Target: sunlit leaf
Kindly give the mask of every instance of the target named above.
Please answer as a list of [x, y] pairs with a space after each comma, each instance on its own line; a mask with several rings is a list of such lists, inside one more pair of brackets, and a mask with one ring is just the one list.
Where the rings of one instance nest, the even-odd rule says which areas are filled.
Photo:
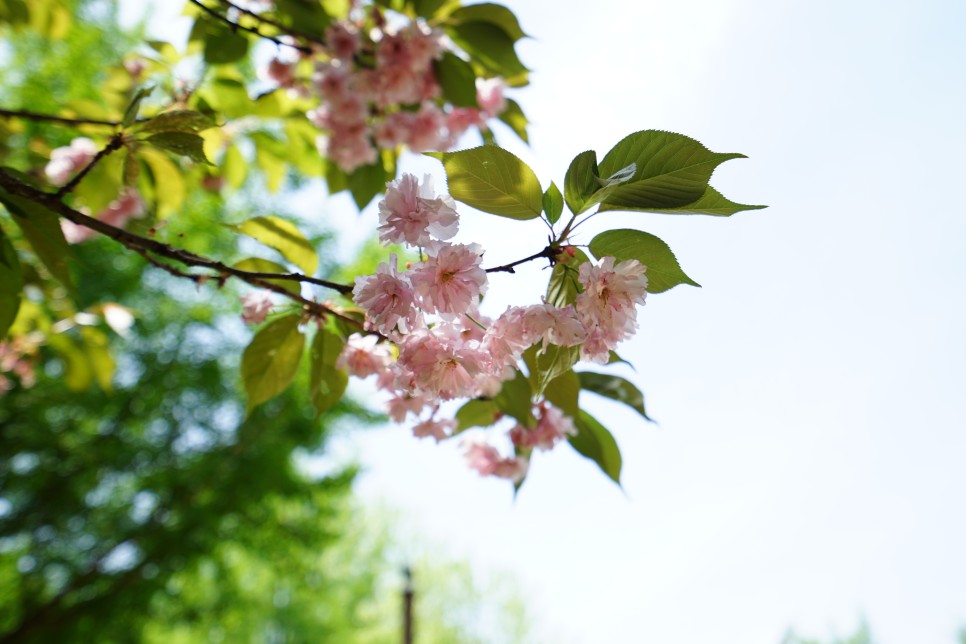
[[305, 338], [298, 330], [300, 318], [296, 313], [276, 319], [268, 324], [257, 333], [243, 353], [241, 364], [241, 375], [248, 398], [248, 406], [249, 410], [277, 395], [287, 388], [295, 376], [304, 347]]
[[287, 259], [300, 268], [306, 275], [312, 275], [318, 267], [318, 257], [310, 242], [305, 238], [295, 225], [288, 221], [274, 216], [252, 218], [231, 227], [241, 233], [251, 237], [278, 251]]
[[532, 219], [541, 215], [543, 194], [538, 180], [532, 169], [510, 152], [494, 146], [483, 146], [463, 151], [447, 153], [427, 153], [442, 161], [447, 174], [449, 192], [453, 198], [482, 211], [501, 216], [521, 220]]
[[194, 110], [172, 110], [156, 115], [138, 126], [138, 131], [148, 133], [173, 132], [196, 133], [213, 127], [214, 123], [210, 117]]
[[330, 330], [327, 326], [323, 326], [317, 331], [311, 347], [310, 390], [312, 401], [318, 416], [330, 409], [343, 397], [348, 381], [348, 375], [345, 370], [336, 368], [335, 364], [344, 346], [345, 342], [339, 334]]
[[592, 239], [589, 245], [591, 252], [598, 258], [613, 256], [618, 262], [633, 259], [646, 266], [646, 275], [648, 279], [647, 291], [651, 293], [660, 293], [680, 284], [700, 285], [685, 274], [673, 253], [666, 243], [655, 236], [645, 232], [631, 229], [618, 229], [604, 232]]
[[[233, 268], [246, 271], [260, 273], [272, 273], [287, 274], [291, 272], [281, 265], [266, 259], [252, 257], [241, 260], [233, 265]], [[263, 278], [267, 281], [272, 283], [294, 294], [299, 295], [301, 291], [299, 282], [290, 280]]]
[[511, 99], [506, 99], [506, 106], [504, 110], [500, 112], [497, 118], [505, 124], [522, 140], [526, 143], [529, 143], [527, 130], [528, 120], [517, 102]]
[[198, 135], [190, 132], [166, 131], [153, 134], [146, 139], [147, 142], [157, 147], [188, 158], [199, 163], [210, 164], [204, 152], [204, 139]]
[[576, 373], [571, 369], [559, 375], [548, 383], [544, 392], [544, 398], [573, 418], [579, 414], [579, 395], [581, 384]]
[[761, 205], [749, 205], [733, 202], [709, 185], [703, 196], [696, 201], [686, 205], [673, 208], [636, 208], [622, 207], [621, 209], [656, 213], [661, 214], [702, 214], [716, 216], [729, 216], [741, 211], [762, 209], [768, 207]]
[[478, 107], [475, 80], [476, 76], [471, 65], [451, 52], [444, 52], [442, 56], [434, 62], [434, 71], [438, 82], [442, 90], [444, 98], [455, 106], [462, 107]]
[[553, 224], [557, 222], [562, 214], [563, 206], [563, 197], [555, 183], [551, 182], [550, 186], [544, 194], [543, 199], [543, 208], [549, 222]]
[[493, 424], [497, 419], [501, 412], [500, 408], [496, 402], [492, 400], [478, 399], [473, 399], [464, 404], [457, 412], [455, 416], [457, 423], [455, 433], [461, 432], [471, 427], [478, 426], [486, 427]]
[[600, 187], [597, 181], [599, 174], [596, 153], [592, 150], [588, 150], [577, 155], [572, 161], [565, 175], [564, 194], [567, 205], [574, 214], [581, 213], [593, 204], [590, 198]]
[[490, 23], [498, 27], [514, 42], [527, 36], [523, 31], [516, 16], [507, 8], [501, 5], [493, 3], [481, 3], [460, 7], [449, 14], [446, 19], [446, 23], [457, 24], [478, 21]]

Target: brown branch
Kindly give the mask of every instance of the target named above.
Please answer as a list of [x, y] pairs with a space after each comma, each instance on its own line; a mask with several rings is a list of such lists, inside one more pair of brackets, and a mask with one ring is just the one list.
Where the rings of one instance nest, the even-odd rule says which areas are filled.
[[326, 46], [325, 42], [312, 35], [294, 29], [277, 21], [273, 20], [246, 8], [240, 6], [230, 0], [219, 0], [220, 3], [226, 6], [250, 17], [263, 24], [274, 27], [286, 35], [300, 38], [308, 42], [324, 46]]
[[234, 22], [225, 16], [219, 13], [199, 0], [190, 0], [188, 1], [197, 6], [207, 14], [229, 26], [233, 30], [242, 30], [253, 34], [261, 38], [275, 43], [280, 46], [284, 46], [292, 48], [305, 54], [313, 54], [312, 48], [300, 45], [289, 43], [267, 34], [254, 27], [250, 27]]
[[542, 258], [547, 258], [553, 266], [555, 259], [560, 250], [559, 248], [551, 244], [539, 252], [525, 258], [501, 266], [485, 269], [485, 273], [505, 272], [513, 274], [515, 267], [527, 262]]
[[135, 234], [79, 212], [66, 205], [55, 195], [41, 191], [20, 181], [5, 171], [0, 170], [0, 187], [11, 194], [27, 199], [43, 206], [71, 222], [91, 229], [109, 237], [157, 265], [162, 264], [146, 256], [151, 254], [173, 260], [187, 266], [211, 270], [213, 274], [209, 276], [185, 273], [171, 266], [162, 266], [168, 273], [195, 280], [216, 278], [220, 284], [229, 277], [234, 277], [254, 286], [278, 293], [302, 305], [306, 313], [322, 318], [331, 316], [345, 320], [361, 327], [359, 321], [317, 302], [305, 298], [286, 289], [273, 281], [279, 279], [295, 280], [323, 285], [343, 293], [351, 292], [352, 286], [340, 285], [298, 274], [279, 275], [245, 271], [167, 244]]
[[55, 198], [61, 198], [72, 191], [95, 166], [106, 156], [122, 147], [124, 143], [124, 138], [122, 133], [116, 133], [111, 138], [106, 146], [98, 152], [86, 166], [72, 179], [55, 193]]
[[117, 121], [110, 121], [97, 119], [65, 117], [47, 114], [38, 113], [22, 110], [16, 110], [0, 109], [0, 117], [17, 118], [21, 118], [34, 121], [45, 122], [52, 122], [70, 125], [97, 125], [113, 127], [117, 127], [122, 124]]

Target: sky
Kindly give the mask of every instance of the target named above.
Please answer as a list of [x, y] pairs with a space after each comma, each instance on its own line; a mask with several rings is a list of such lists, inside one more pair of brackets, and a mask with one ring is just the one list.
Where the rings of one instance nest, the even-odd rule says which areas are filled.
[[[530, 87], [512, 92], [532, 121], [530, 147], [499, 130], [500, 140], [534, 167], [544, 186], [561, 181], [572, 156], [589, 148], [604, 153], [625, 135], [643, 129], [671, 130], [697, 138], [713, 150], [748, 154], [717, 169], [711, 183], [732, 200], [770, 206], [725, 218], [608, 213], [588, 223], [584, 243], [604, 228], [639, 228], [663, 238], [701, 288], [683, 286], [650, 297], [639, 316], [641, 331], [619, 351], [637, 367], [614, 370], [641, 386], [656, 426], [613, 403], [587, 398], [586, 407], [614, 432], [625, 458], [622, 490], [566, 446], [535, 457], [528, 481], [515, 501], [506, 482], [477, 477], [462, 464], [456, 447], [415, 440], [400, 426], [345, 432], [333, 448], [337, 458], [359, 458], [365, 469], [356, 489], [365, 500], [395, 506], [425, 542], [472, 561], [478, 570], [510, 570], [519, 580], [543, 641], [576, 643], [699, 642], [777, 643], [789, 628], [814, 636], [849, 633], [864, 617], [883, 644], [951, 642], [966, 621], [966, 423], [960, 391], [966, 383], [966, 209], [957, 199], [966, 169], [965, 4], [956, 0], [911, 2], [717, 0], [508, 2], [531, 38], [519, 44], [520, 57], [533, 70]], [[482, 242], [495, 265], [542, 249], [546, 230], [538, 223], [509, 222], [464, 209], [459, 241]], [[531, 264], [516, 276], [500, 276], [491, 286], [490, 311], [534, 300], [544, 288], [547, 273]], [[324, 198], [314, 201], [326, 212], [345, 212], [349, 239], [376, 229], [372, 208], [356, 219], [345, 197]], [[403, 169], [444, 177], [437, 161], [413, 157]]]

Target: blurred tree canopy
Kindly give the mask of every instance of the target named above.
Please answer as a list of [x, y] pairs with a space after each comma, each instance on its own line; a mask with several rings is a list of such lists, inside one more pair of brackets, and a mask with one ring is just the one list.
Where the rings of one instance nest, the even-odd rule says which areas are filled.
[[[393, 642], [399, 640], [399, 577], [392, 562], [389, 524], [359, 511], [350, 494], [355, 469], [346, 465], [314, 480], [297, 467], [298, 458], [321, 453], [338, 422], [369, 423], [377, 417], [346, 398], [316, 419], [306, 386], [294, 387], [249, 413], [238, 395], [238, 360], [248, 335], [237, 315], [237, 294], [229, 289], [204, 289], [146, 267], [141, 255], [111, 253], [113, 241], [101, 237], [73, 249], [76, 290], [68, 299], [62, 287], [44, 295], [46, 301], [70, 314], [48, 339], [56, 351], [40, 346], [22, 348], [23, 371], [0, 395], [0, 642], [310, 642]], [[118, 28], [116, 3], [103, 0], [37, 2], [31, 9], [48, 8], [42, 28], [59, 32], [53, 41], [31, 29], [20, 29], [0, 43], [0, 105], [24, 105], [54, 114], [63, 105], [99, 101], [99, 87], [119, 57], [143, 36]], [[472, 616], [495, 602], [476, 588], [467, 568], [437, 562], [417, 568], [417, 581], [425, 580], [418, 625], [424, 642], [478, 642], [479, 625]], [[196, 250], [228, 253], [236, 242], [215, 213], [227, 207], [216, 193], [200, 190], [187, 193], [176, 227]], [[523, 641], [525, 628], [514, 592], [497, 593], [498, 606], [500, 641]], [[49, 124], [28, 122], [20, 139], [27, 145], [5, 149], [7, 160], [30, 157], [33, 138], [66, 143], [61, 132]], [[28, 296], [21, 304], [21, 320], [44, 327], [40, 306]], [[330, 234], [317, 229], [315, 247], [333, 244]], [[18, 11], [18, 2], [3, 1], [0, 12]], [[247, 208], [260, 199], [254, 189], [246, 197]]]

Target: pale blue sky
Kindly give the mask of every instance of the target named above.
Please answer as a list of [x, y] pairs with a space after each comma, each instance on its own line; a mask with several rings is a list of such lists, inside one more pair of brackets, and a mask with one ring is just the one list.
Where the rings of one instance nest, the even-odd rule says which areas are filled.
[[[454, 448], [418, 442], [400, 428], [351, 433], [337, 445], [339, 453], [359, 455], [367, 469], [357, 488], [365, 498], [397, 504], [421, 533], [481, 567], [511, 568], [521, 580], [548, 641], [596, 642], [776, 643], [790, 626], [814, 635], [849, 631], [863, 614], [884, 644], [951, 642], [966, 619], [966, 418], [960, 391], [966, 383], [966, 247], [966, 208], [958, 200], [966, 164], [965, 4], [959, 1], [883, 2], [692, 0], [669, 2], [508, 2], [534, 39], [520, 44], [521, 57], [534, 70], [531, 87], [514, 94], [533, 121], [531, 148], [511, 147], [535, 167], [544, 185], [561, 180], [571, 157], [588, 147], [604, 152], [628, 132], [651, 128], [687, 133], [717, 151], [746, 153], [751, 159], [727, 162], [711, 182], [733, 200], [771, 205], [730, 219], [609, 213], [588, 225], [587, 238], [605, 227], [640, 227], [665, 239], [701, 289], [682, 287], [647, 299], [639, 335], [621, 350], [638, 368], [619, 372], [641, 385], [658, 428], [604, 401], [587, 405], [615, 432], [625, 458], [624, 493], [566, 447], [534, 459], [531, 478], [514, 504], [507, 485], [466, 472]], [[482, 241], [494, 263], [540, 250], [545, 229], [465, 212], [460, 240]], [[547, 274], [535, 268], [492, 284], [494, 310], [541, 292]], [[407, 167], [442, 174], [436, 161], [415, 158]], [[321, 207], [339, 212], [347, 203], [337, 197]], [[371, 211], [362, 220], [375, 229]]]

